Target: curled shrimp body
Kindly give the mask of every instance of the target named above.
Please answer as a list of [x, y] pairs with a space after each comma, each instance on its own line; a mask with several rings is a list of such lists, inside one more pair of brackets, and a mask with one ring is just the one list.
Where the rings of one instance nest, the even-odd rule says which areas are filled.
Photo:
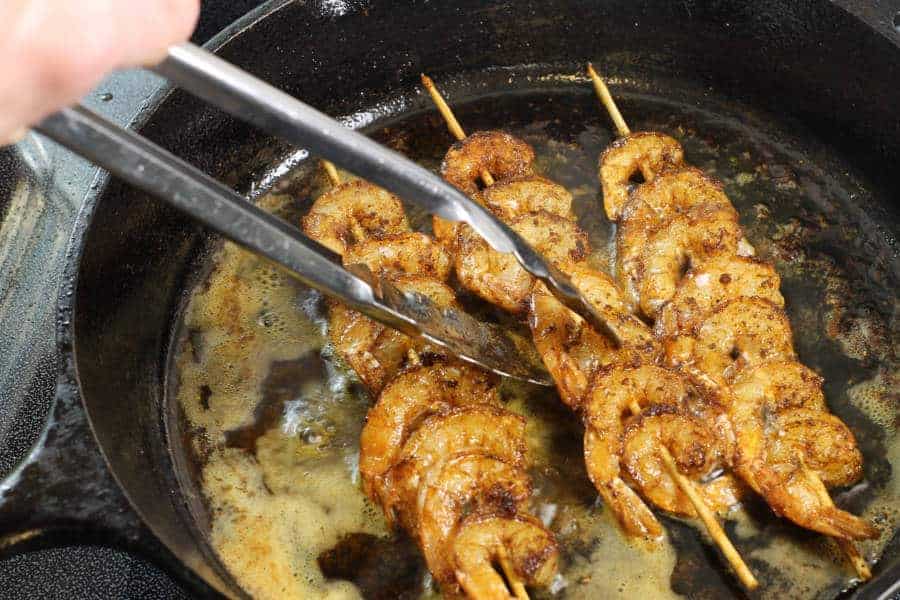
[[438, 474], [419, 489], [419, 542], [429, 568], [435, 579], [442, 583], [453, 582], [454, 571], [448, 545], [454, 531], [466, 515], [477, 514], [489, 514], [507, 518], [513, 517], [528, 503], [532, 490], [526, 471], [488, 456], [476, 454], [457, 456], [445, 464]]
[[721, 185], [694, 167], [682, 167], [661, 172], [650, 181], [638, 187], [623, 208], [620, 220], [623, 228], [627, 227], [632, 230], [653, 230], [661, 223], [676, 215], [686, 214], [699, 205], [706, 205], [733, 214], [735, 221], [738, 216], [724, 192]]
[[821, 389], [822, 379], [818, 374], [796, 361], [776, 359], [742, 371], [732, 384], [732, 394], [742, 402], [768, 407], [777, 411], [800, 408], [821, 411], [827, 410], [824, 396]]
[[348, 247], [343, 257], [343, 265], [365, 265], [375, 276], [399, 272], [444, 281], [449, 276], [451, 265], [451, 258], [445, 249], [426, 235], [416, 232], [404, 232], [366, 240]]
[[584, 403], [585, 429], [585, 458], [589, 477], [601, 495], [614, 512], [625, 529], [631, 534], [654, 538], [662, 535], [662, 528], [645, 503], [622, 479], [621, 462], [623, 447], [624, 419], [631, 414], [631, 407], [634, 402], [641, 407], [661, 405], [680, 407], [690, 392], [684, 380], [675, 373], [653, 365], [630, 367], [616, 365], [599, 373], [593, 382]]
[[605, 213], [611, 221], [618, 221], [635, 185], [630, 181], [639, 171], [646, 181], [652, 181], [655, 175], [669, 168], [680, 165], [683, 160], [683, 151], [679, 143], [669, 136], [652, 132], [637, 132], [615, 141], [600, 155], [598, 175], [602, 185]]
[[572, 206], [572, 196], [564, 187], [542, 177], [530, 176], [500, 182], [486, 188], [479, 193], [479, 201], [502, 220], [510, 221], [526, 213], [545, 212], [567, 219], [573, 219]]
[[524, 438], [525, 423], [523, 418], [493, 406], [477, 405], [451, 409], [448, 413], [427, 417], [422, 423], [408, 438], [395, 464], [385, 476], [384, 495], [381, 502], [386, 514], [400, 517], [401, 522], [408, 531], [417, 532], [418, 524], [416, 517], [417, 491], [423, 483], [427, 481], [429, 472], [441, 466], [447, 459], [460, 454], [483, 454], [520, 468], [525, 467], [526, 449]]
[[431, 365], [418, 365], [408, 369], [393, 378], [380, 394], [378, 401], [369, 412], [361, 434], [359, 467], [365, 491], [370, 498], [376, 499], [379, 495], [378, 489], [382, 476], [396, 463], [406, 439], [414, 425], [430, 414], [444, 414], [454, 407], [480, 404], [499, 405], [500, 400], [497, 388], [497, 379], [480, 369], [455, 361], [439, 361]]
[[[456, 143], [449, 149], [442, 163], [440, 171], [443, 178], [479, 203], [485, 204], [479, 192], [479, 179], [482, 172], [489, 172], [497, 181], [496, 185], [502, 185], [506, 180], [529, 177], [533, 174], [534, 151], [527, 143], [506, 133], [498, 131], [485, 131], [475, 133]], [[451, 251], [455, 249], [461, 225], [434, 216], [433, 225], [434, 236]], [[498, 205], [509, 205], [508, 198], [505, 202], [498, 195]]]
[[[460, 229], [456, 247], [455, 268], [458, 279], [463, 286], [487, 301], [513, 313], [520, 314], [527, 311], [534, 280], [519, 264], [513, 255], [495, 251], [477, 234], [465, 224]], [[510, 227], [561, 270], [568, 271], [590, 251], [586, 236], [573, 221], [547, 212], [536, 212], [517, 217], [509, 222]]]
[[856, 482], [862, 477], [862, 457], [853, 434], [841, 420], [833, 414], [819, 410], [803, 409], [794, 409], [778, 415], [779, 434], [773, 437], [768, 451], [769, 457], [779, 464], [783, 464], [799, 456], [803, 458], [803, 466], [815, 473], [826, 487], [845, 486]]
[[688, 497], [670, 476], [659, 453], [660, 447], [665, 447], [673, 457], [680, 473], [696, 481], [695, 487], [711, 510], [722, 513], [738, 503], [742, 489], [740, 483], [727, 473], [712, 479], [711, 475], [722, 470], [729, 462], [729, 447], [704, 420], [672, 405], [653, 405], [625, 425], [623, 436], [622, 465], [643, 496], [659, 508], [675, 514], [691, 517], [697, 516], [696, 510]]
[[446, 154], [441, 166], [441, 174], [443, 178], [469, 196], [479, 191], [479, 179], [483, 171], [490, 173], [497, 181], [501, 181], [531, 175], [535, 155], [530, 145], [515, 137], [500, 131], [481, 131], [473, 134], [453, 145]]
[[522, 597], [519, 590], [511, 591], [493, 566], [499, 563], [504, 570], [510, 569], [518, 579], [528, 585], [543, 586], [548, 584], [557, 570], [559, 550], [552, 536], [540, 522], [533, 518], [522, 515], [511, 518], [493, 516], [483, 517], [474, 515], [465, 520], [458, 529], [453, 542], [453, 562], [455, 566], [457, 580], [466, 594], [477, 600], [509, 600]]
[[[329, 301], [329, 338], [337, 354], [349, 365], [372, 394], [377, 395], [387, 381], [391, 379], [403, 366], [411, 349], [423, 349], [424, 343], [385, 326], [338, 302]], [[393, 274], [386, 277], [388, 281], [402, 291], [416, 292], [428, 296], [436, 306], [443, 308], [457, 306], [454, 291], [443, 283], [430, 278], [403, 274]]]
[[727, 386], [739, 372], [767, 361], [794, 360], [793, 340], [790, 324], [783, 310], [769, 301], [756, 297], [748, 298], [740, 297], [721, 304], [706, 317], [695, 329], [692, 336], [685, 336], [666, 341], [665, 348], [668, 361], [674, 365], [688, 366], [700, 373], [716, 386]]
[[723, 218], [737, 222], [738, 216], [719, 185], [693, 167], [661, 173], [651, 181], [638, 187], [624, 208], [620, 221], [616, 241], [616, 271], [623, 285], [633, 286], [642, 250], [647, 244], [649, 239], [664, 223], [677, 216], [695, 219], [702, 214], [709, 215], [714, 213]]
[[[737, 449], [735, 467], [744, 480], [763, 496], [776, 513], [786, 517], [801, 526], [824, 534], [844, 539], [864, 539], [877, 537], [878, 531], [868, 522], [837, 507], [832, 503], [823, 484], [825, 478], [847, 483], [859, 475], [855, 465], [861, 461], [851, 433], [832, 416], [819, 410], [803, 408], [785, 408], [779, 411], [770, 401], [770, 396], [759, 396], [758, 387], [751, 384], [747, 389], [740, 379], [734, 387], [734, 396], [729, 413], [736, 437]], [[824, 464], [840, 455], [836, 468]], [[796, 396], [794, 401], [804, 401], [804, 396]]]
[[302, 220], [303, 229], [309, 236], [338, 254], [343, 255], [350, 246], [365, 240], [409, 231], [409, 225], [402, 205], [399, 199], [385, 190], [362, 180], [355, 180], [337, 186], [320, 196]]
[[783, 307], [785, 301], [780, 293], [780, 277], [771, 265], [751, 258], [725, 255], [711, 258], [699, 266], [690, 270], [680, 282], [672, 298], [660, 311], [654, 326], [654, 333], [661, 338], [689, 334], [714, 308], [723, 302], [738, 297], [758, 297], [769, 301], [779, 308]]
[[598, 370], [615, 362], [634, 363], [652, 359], [658, 349], [655, 340], [645, 325], [629, 313], [614, 283], [608, 275], [579, 264], [571, 273], [571, 280], [620, 336], [624, 344], [620, 348], [608, 337], [597, 332], [580, 317], [562, 304], [541, 284], [536, 285], [533, 295], [529, 323], [536, 348], [556, 384], [562, 400], [571, 408], [579, 409], [590, 381]]
[[[761, 414], [757, 421], [748, 421], [750, 427], [738, 433], [742, 442], [741, 451], [748, 456], [759, 456], [764, 452], [779, 465], [801, 458], [805, 466], [815, 472], [827, 487], [854, 484], [862, 475], [862, 458], [853, 435], [842, 421], [828, 412], [821, 386], [822, 378], [796, 361], [774, 361], [760, 365], [741, 374], [732, 386], [733, 396], [743, 407], [757, 407]], [[769, 431], [759, 427], [770, 425]]]
[[636, 294], [633, 300], [649, 318], [655, 318], [662, 306], [672, 298], [683, 275], [689, 268], [698, 266], [713, 256], [736, 253], [743, 235], [740, 227], [728, 212], [715, 209], [706, 212], [707, 205], [701, 205], [695, 214], [674, 217], [651, 234], [642, 248], [639, 259], [631, 263], [631, 267], [623, 266], [623, 271], [617, 274], [622, 285], [629, 293]]

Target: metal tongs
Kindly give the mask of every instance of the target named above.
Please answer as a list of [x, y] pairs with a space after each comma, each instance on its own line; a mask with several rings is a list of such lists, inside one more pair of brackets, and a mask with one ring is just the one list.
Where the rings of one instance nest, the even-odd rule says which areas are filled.
[[[285, 267], [306, 284], [343, 301], [351, 307], [388, 326], [446, 348], [455, 355], [500, 374], [545, 385], [552, 383], [544, 370], [526, 357], [503, 332], [456, 309], [439, 309], [421, 294], [400, 292], [386, 281], [368, 281], [341, 268], [337, 256], [287, 223], [263, 211], [226, 186], [135, 133], [115, 125], [80, 105], [57, 112], [36, 125], [34, 129], [142, 190], [161, 199], [238, 244]], [[197, 46], [185, 44], [170, 48], [166, 60], [153, 70], [174, 84], [233, 115], [330, 161], [419, 205], [429, 213], [448, 220], [467, 223], [497, 251], [513, 254], [526, 271], [543, 282], [561, 302], [616, 339], [604, 320], [563, 274], [536, 252], [524, 239], [478, 204], [424, 168]]]

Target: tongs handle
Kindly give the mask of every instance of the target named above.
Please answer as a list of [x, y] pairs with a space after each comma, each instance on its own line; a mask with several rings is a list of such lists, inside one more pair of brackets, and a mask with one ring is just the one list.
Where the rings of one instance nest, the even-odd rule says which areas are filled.
[[596, 328], [621, 343], [619, 335], [561, 271], [542, 257], [518, 234], [483, 207], [426, 169], [359, 133], [348, 129], [332, 118], [205, 50], [187, 43], [170, 48], [167, 58], [154, 70], [173, 83], [215, 106], [265, 131], [325, 158], [421, 207], [429, 213], [451, 221], [468, 223], [495, 251], [512, 254], [526, 271], [544, 283], [555, 297], [586, 319]]
[[[179, 87], [234, 116], [333, 163], [420, 206], [427, 212], [452, 221], [470, 222], [475, 214], [486, 213], [488, 218], [493, 220], [490, 214], [463, 194], [426, 169], [371, 139], [346, 127], [331, 117], [209, 52], [190, 43], [170, 47], [167, 58], [153, 70]], [[502, 232], [498, 230], [491, 237], [502, 252], [513, 252]], [[489, 229], [500, 223], [486, 223], [485, 228]]]
[[48, 117], [36, 126], [36, 130], [149, 194], [162, 197], [175, 207], [205, 225], [255, 252], [289, 269], [307, 285], [340, 298], [354, 309], [405, 333], [414, 335], [418, 332], [414, 321], [380, 302], [369, 283], [345, 270], [339, 263], [339, 257], [282, 220], [262, 210], [231, 189], [137, 134], [111, 123], [88, 109], [80, 106], [64, 109]]

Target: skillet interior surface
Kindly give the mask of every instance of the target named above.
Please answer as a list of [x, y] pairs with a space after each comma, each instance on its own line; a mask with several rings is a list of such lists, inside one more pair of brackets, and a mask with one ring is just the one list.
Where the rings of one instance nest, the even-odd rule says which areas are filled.
[[[214, 547], [249, 590], [263, 595], [285, 588], [300, 596], [343, 588], [349, 579], [370, 597], [429, 593], [413, 542], [389, 536], [379, 510], [366, 502], [357, 484], [358, 435], [370, 401], [332, 354], [322, 334], [327, 320], [323, 299], [269, 266], [230, 246], [217, 252], [182, 314], [169, 373], [169, 402], [198, 487], [198, 515], [209, 522]], [[880, 522], [886, 533], [878, 542], [864, 546], [871, 557], [878, 556], [895, 531], [900, 497], [890, 464], [900, 459], [894, 425], [896, 391], [890, 249], [874, 235], [858, 246], [867, 205], [876, 201], [869, 188], [827, 149], [749, 108], [670, 81], [627, 78], [619, 88], [622, 108], [635, 129], [661, 130], [680, 139], [691, 162], [723, 181], [753, 245], [779, 269], [801, 360], [825, 376], [831, 409], [854, 429], [867, 461], [865, 481], [836, 495], [840, 504]], [[675, 593], [707, 598], [739, 593], [715, 554], [689, 525], [667, 519], [672, 546], [653, 551], [629, 544], [597, 500], [583, 467], [580, 425], [548, 390], [507, 384], [504, 391], [510, 407], [528, 417], [538, 513], [549, 519], [564, 549], [564, 567], [555, 589], [563, 597], [605, 597], [616, 594], [662, 597]], [[609, 127], [588, 86], [567, 76], [579, 67], [561, 73], [532, 68], [458, 76], [449, 83], [459, 118], [470, 131], [501, 125], [536, 147], [540, 172], [572, 190], [580, 223], [591, 236], [594, 263], [608, 271], [614, 231], [603, 215], [595, 168], [597, 155], [612, 141]], [[851, 584], [852, 576], [833, 543], [776, 519], [762, 503], [751, 499], [727, 529], [762, 581], [761, 597], [835, 596]], [[374, 136], [435, 170], [451, 140], [434, 112], [410, 111], [392, 115], [371, 129]], [[327, 185], [313, 161], [303, 161], [276, 191], [259, 200], [295, 223]], [[274, 577], [260, 565], [274, 560], [288, 576]], [[427, 230], [428, 217], [407, 207], [413, 223]], [[606, 569], [616, 577], [598, 577]]]
[[[658, 128], [683, 140], [690, 161], [723, 180], [752, 242], [780, 268], [800, 357], [825, 375], [830, 407], [855, 430], [866, 459], [866, 483], [838, 496], [848, 507], [878, 516], [887, 533], [867, 550], [879, 555], [897, 520], [896, 439], [896, 185], [885, 177], [897, 167], [898, 122], [892, 116], [897, 49], [829, 3], [761, 4], [752, 15], [729, 3], [694, 6], [686, 13], [661, 4], [610, 4], [416, 6], [410, 21], [399, 27], [389, 2], [362, 6], [287, 4], [224, 44], [224, 56], [378, 137], [434, 168], [451, 141], [414, 85], [419, 71], [427, 68], [447, 92], [467, 130], [504, 127], [537, 146], [543, 172], [576, 193], [577, 211], [603, 264], [612, 232], [601, 214], [594, 164], [611, 131], [579, 72], [589, 58], [609, 74], [631, 128]], [[312, 585], [347, 586], [336, 581], [353, 580], [369, 595], [420, 594], [424, 576], [410, 543], [386, 540], [378, 511], [364, 504], [353, 482], [354, 446], [368, 401], [322, 348], [321, 299], [226, 248], [159, 204], [112, 182], [95, 208], [84, 237], [75, 316], [79, 379], [96, 434], [119, 481], [152, 527], [195, 570], [224, 582], [235, 574], [246, 588], [259, 592], [241, 559], [270, 556], [289, 583], [299, 564], [311, 565]], [[624, 544], [583, 474], [579, 428], [550, 395], [509, 388], [511, 403], [531, 416], [543, 508], [564, 541], [566, 570], [559, 594], [673, 592], [710, 597], [740, 592], [693, 527], [667, 520], [673, 546], [653, 556]], [[275, 183], [277, 194], [259, 200], [295, 220], [323, 186], [307, 157], [179, 94], [172, 94], [142, 132], [258, 200]], [[848, 573], [821, 539], [771, 518], [766, 508], [750, 502], [746, 516], [727, 528], [765, 583], [764, 594], [837, 595], [848, 585]], [[273, 514], [293, 528], [265, 532], [233, 526], [240, 514], [261, 527]], [[828, 37], [836, 55], [826, 62], [801, 50]], [[318, 514], [329, 524], [319, 538], [295, 524]], [[837, 110], [844, 102], [859, 107], [853, 115]], [[254, 505], [240, 486], [259, 494]], [[257, 542], [276, 544], [269, 555]], [[325, 584], [319, 564], [332, 578]]]

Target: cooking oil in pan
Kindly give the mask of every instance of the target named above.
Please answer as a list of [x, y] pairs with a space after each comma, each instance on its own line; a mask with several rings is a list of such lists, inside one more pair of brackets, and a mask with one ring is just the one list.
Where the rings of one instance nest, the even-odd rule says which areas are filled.
[[[330, 351], [325, 337], [326, 317], [321, 296], [228, 243], [215, 252], [210, 270], [184, 307], [174, 361], [173, 395], [181, 410], [182, 431], [206, 508], [211, 544], [228, 571], [256, 598], [317, 597], [418, 598], [437, 594], [413, 542], [387, 530], [382, 514], [359, 490], [358, 439], [371, 400]], [[895, 301], [890, 270], [892, 256], [861, 228], [867, 192], [842, 172], [824, 168], [817, 149], [798, 150], [743, 113], [740, 120], [726, 117], [735, 107], [697, 109], [644, 95], [637, 91], [621, 102], [634, 128], [662, 130], [683, 142], [689, 161], [722, 180], [753, 245], [780, 270], [800, 358], [825, 376], [830, 407], [854, 430], [866, 460], [865, 480], [835, 495], [839, 504], [874, 521], [884, 535], [861, 546], [868, 559], [876, 559], [897, 528], [900, 487], [891, 467], [900, 463], [897, 423], [897, 334], [889, 324]], [[598, 498], [584, 471], [580, 424], [550, 390], [505, 382], [503, 392], [510, 409], [527, 416], [536, 512], [556, 534], [563, 550], [560, 574], [548, 589], [532, 591], [532, 598], [676, 597], [716, 598], [743, 594], [698, 524], [665, 518], [667, 541], [651, 546], [626, 539]], [[570, 87], [475, 100], [456, 108], [468, 130], [501, 126], [535, 145], [541, 173], [565, 185], [574, 194], [576, 211], [594, 246], [593, 265], [608, 270], [614, 232], [603, 216], [595, 168], [598, 153], [611, 141], [610, 128], [586, 89]], [[774, 517], [761, 501], [752, 499], [728, 517], [726, 530], [761, 581], [758, 597], [834, 597], [852, 584], [853, 574], [833, 542]], [[372, 134], [430, 168], [436, 168], [451, 141], [436, 116], [421, 113], [393, 121]], [[286, 187], [259, 200], [263, 206], [295, 223], [327, 183], [313, 165], [305, 164]], [[411, 210], [411, 221], [426, 230], [428, 218]]]

